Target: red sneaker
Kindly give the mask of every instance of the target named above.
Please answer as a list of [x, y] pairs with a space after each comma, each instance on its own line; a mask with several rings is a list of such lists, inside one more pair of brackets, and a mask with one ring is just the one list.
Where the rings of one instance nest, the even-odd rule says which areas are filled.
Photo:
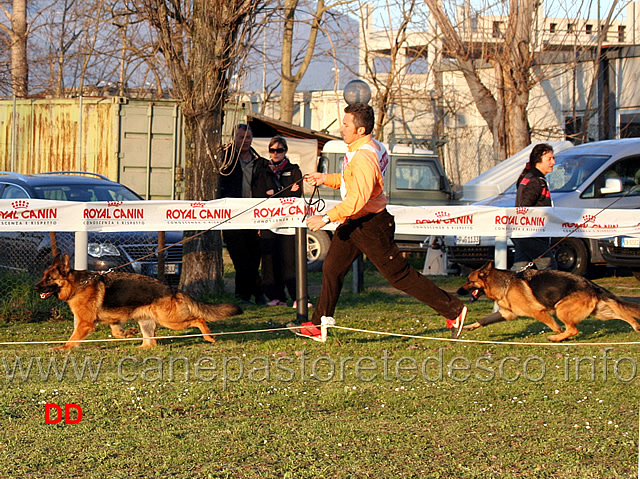
[[446, 327], [451, 330], [451, 339], [458, 339], [460, 336], [463, 329], [464, 323], [466, 318], [467, 310], [466, 305], [459, 314], [456, 319], [452, 320], [447, 318]]
[[299, 336], [309, 338], [319, 342], [325, 342], [327, 337], [323, 337], [322, 333], [321, 328], [311, 322], [305, 322], [299, 325], [295, 323], [289, 323], [285, 326], [295, 334]]

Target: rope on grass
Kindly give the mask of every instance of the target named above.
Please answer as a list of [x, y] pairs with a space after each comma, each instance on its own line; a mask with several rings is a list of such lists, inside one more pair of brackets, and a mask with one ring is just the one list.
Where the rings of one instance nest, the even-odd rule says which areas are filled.
[[[456, 343], [501, 345], [520, 346], [539, 346], [548, 347], [561, 346], [565, 347], [570, 346], [623, 346], [636, 345], [640, 344], [638, 341], [622, 342], [572, 342], [546, 343], [499, 341], [481, 340], [459, 339], [425, 336], [362, 329], [333, 325], [328, 325], [325, 327], [349, 331], [394, 337], [416, 339], [430, 341], [442, 341]], [[0, 346], [25, 345], [36, 345], [78, 343], [114, 342], [121, 341], [141, 341], [145, 339], [153, 339], [157, 340], [176, 339], [210, 336], [217, 336], [251, 334], [284, 331], [290, 331], [291, 329], [287, 327], [277, 327], [279, 328], [260, 329], [236, 331], [220, 332], [206, 334], [202, 333], [194, 334], [163, 336], [157, 336], [145, 338], [140, 337], [120, 338], [87, 339], [79, 340], [28, 341], [0, 342]]]
[[237, 331], [211, 333], [207, 334], [201, 333], [193, 334], [162, 336], [156, 336], [144, 338], [142, 337], [115, 338], [92, 339], [72, 340], [31, 341], [0, 342], [0, 346], [18, 345], [49, 344], [82, 343], [129, 341], [141, 341], [145, 339], [175, 339], [199, 337], [210, 336], [217, 336], [243, 334], [270, 332], [287, 330], [291, 330], [285, 326], [277, 328], [253, 330]]
[[407, 338], [435, 341], [443, 341], [473, 344], [511, 345], [540, 346], [546, 347], [551, 346], [609, 346], [636, 345], [640, 344], [638, 341], [632, 342], [595, 342], [591, 343], [587, 342], [568, 342], [570, 343], [560, 342], [556, 343], [552, 342], [544, 343], [524, 342], [477, 340], [463, 339], [443, 338], [413, 335], [398, 333], [385, 332], [346, 327], [334, 325], [328, 327], [364, 333]]

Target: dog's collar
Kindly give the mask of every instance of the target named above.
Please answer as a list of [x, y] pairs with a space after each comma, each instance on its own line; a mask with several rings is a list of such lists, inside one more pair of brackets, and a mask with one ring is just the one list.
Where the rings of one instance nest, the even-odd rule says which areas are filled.
[[84, 286], [88, 284], [90, 282], [97, 277], [106, 275], [112, 272], [113, 272], [113, 268], [108, 269], [110, 270], [94, 272], [85, 279], [84, 280], [79, 282], [80, 285]]

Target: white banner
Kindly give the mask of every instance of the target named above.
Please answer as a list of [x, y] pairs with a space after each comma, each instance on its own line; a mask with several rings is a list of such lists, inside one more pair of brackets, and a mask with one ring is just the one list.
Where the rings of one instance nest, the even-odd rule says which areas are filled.
[[[221, 229], [270, 229], [303, 227], [305, 214], [322, 214], [338, 202], [332, 201], [309, 207], [300, 198], [247, 199], [227, 198], [207, 202], [183, 201], [94, 202], [88, 203], [50, 201], [26, 199], [0, 200], [0, 231], [93, 231], [97, 232], [194, 230]], [[614, 209], [605, 210], [564, 208], [500, 208], [481, 206], [435, 206], [413, 207], [388, 205], [388, 211], [395, 216], [397, 233], [425, 236], [432, 235], [461, 235], [529, 237], [533, 236], [560, 237], [570, 234], [581, 237], [607, 237], [623, 235], [640, 237], [640, 214], [638, 210]], [[331, 224], [327, 229], [335, 229], [336, 224]]]

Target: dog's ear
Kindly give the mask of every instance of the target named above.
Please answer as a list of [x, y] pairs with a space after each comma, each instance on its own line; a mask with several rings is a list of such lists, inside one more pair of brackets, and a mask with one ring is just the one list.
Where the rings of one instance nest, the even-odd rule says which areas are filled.
[[59, 265], [60, 273], [64, 275], [68, 274], [69, 273], [71, 269], [70, 264], [70, 258], [69, 256], [66, 252], [59, 263]]
[[489, 260], [477, 271], [479, 275], [485, 275], [489, 273], [494, 267], [494, 262], [493, 260]]

